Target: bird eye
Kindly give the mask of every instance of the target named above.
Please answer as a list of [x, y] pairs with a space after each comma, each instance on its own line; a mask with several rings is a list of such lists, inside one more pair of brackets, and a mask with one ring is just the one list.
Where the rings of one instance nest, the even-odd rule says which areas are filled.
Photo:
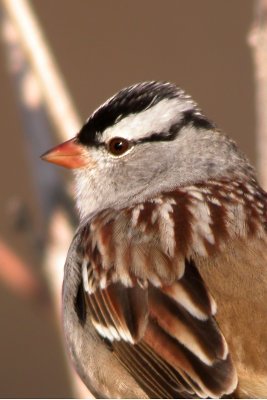
[[117, 137], [115, 137], [108, 142], [108, 151], [112, 154], [116, 156], [119, 156], [123, 154], [130, 148], [130, 144], [129, 141], [123, 138]]

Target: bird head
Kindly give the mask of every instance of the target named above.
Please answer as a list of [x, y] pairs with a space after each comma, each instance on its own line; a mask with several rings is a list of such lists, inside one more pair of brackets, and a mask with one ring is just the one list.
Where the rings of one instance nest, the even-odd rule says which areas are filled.
[[74, 138], [52, 149], [42, 156], [44, 160], [75, 170], [77, 203], [82, 219], [108, 207], [122, 208], [135, 203], [144, 201], [161, 192], [219, 177], [243, 173], [247, 174], [247, 161], [237, 148], [234, 142], [218, 131], [213, 123], [205, 117], [191, 97], [173, 84], [158, 82], [145, 82], [125, 88], [108, 100], [89, 117], [80, 131]]

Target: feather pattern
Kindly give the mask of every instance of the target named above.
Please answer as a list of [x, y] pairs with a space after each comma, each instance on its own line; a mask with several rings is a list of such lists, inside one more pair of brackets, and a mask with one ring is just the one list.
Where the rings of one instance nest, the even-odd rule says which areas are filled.
[[233, 182], [223, 179], [178, 189], [174, 191], [161, 194], [155, 198], [127, 209], [119, 210], [108, 209], [99, 214], [83, 227], [81, 249], [84, 261], [82, 274], [90, 318], [99, 334], [110, 341], [115, 355], [151, 397], [219, 397], [230, 394], [235, 390], [237, 383], [237, 376], [226, 341], [215, 319], [217, 309], [216, 304], [201, 276], [195, 261], [198, 256], [204, 258], [221, 252], [230, 240], [238, 238], [245, 238], [255, 235], [260, 238], [264, 238], [266, 227], [263, 222], [266, 218], [266, 194], [259, 189], [256, 182]]

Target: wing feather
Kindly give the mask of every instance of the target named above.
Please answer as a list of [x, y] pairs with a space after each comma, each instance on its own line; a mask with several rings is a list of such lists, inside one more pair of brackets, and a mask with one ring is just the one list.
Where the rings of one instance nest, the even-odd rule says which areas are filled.
[[[215, 308], [214, 301], [208, 292], [193, 261], [185, 261], [186, 269], [183, 278], [169, 286], [155, 287], [151, 284], [146, 287], [142, 287], [137, 283], [132, 287], [126, 287], [119, 282], [110, 285], [104, 289], [99, 288], [91, 294], [87, 293], [87, 302], [92, 321], [99, 334], [110, 341], [116, 356], [150, 396], [166, 398], [173, 397], [191, 397], [196, 395], [200, 397], [219, 397], [225, 394], [230, 394], [235, 388], [237, 381], [235, 370], [232, 363], [225, 340], [213, 316]], [[183, 287], [183, 296], [187, 298], [186, 302], [181, 297], [179, 288]]]
[[[216, 304], [207, 287], [194, 260], [198, 259], [194, 252], [201, 248], [201, 257], [213, 252], [215, 244], [219, 242], [218, 231], [210, 226], [211, 219], [208, 206], [199, 205], [198, 212], [195, 208], [204, 195], [196, 193], [194, 198], [185, 195], [180, 198], [180, 209], [171, 206], [179, 201], [166, 197], [164, 205], [161, 197], [154, 202], [135, 209], [118, 212], [105, 212], [103, 218], [93, 222], [90, 229], [86, 231], [88, 235], [84, 257], [88, 262], [83, 278], [88, 280], [83, 286], [85, 291], [91, 320], [99, 334], [109, 341], [115, 355], [150, 397], [219, 397], [230, 394], [235, 390], [237, 383], [237, 376], [226, 341], [216, 321]], [[183, 235], [183, 227], [189, 240], [195, 240], [192, 249]], [[200, 214], [204, 214], [204, 226], [200, 227], [197, 218]], [[190, 229], [194, 218], [195, 230]], [[180, 240], [177, 247], [176, 243], [175, 238]], [[168, 235], [168, 240], [163, 239]]]

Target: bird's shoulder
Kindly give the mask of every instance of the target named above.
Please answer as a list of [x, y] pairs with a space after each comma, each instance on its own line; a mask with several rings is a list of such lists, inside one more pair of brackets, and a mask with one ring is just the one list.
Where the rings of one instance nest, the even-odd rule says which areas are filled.
[[[95, 216], [91, 221], [80, 228], [81, 235], [86, 245], [86, 256], [97, 265], [100, 257], [103, 270], [113, 275], [114, 279], [120, 278], [126, 285], [131, 284], [136, 275], [143, 282], [150, 281], [155, 284], [158, 280], [167, 283], [183, 275], [185, 260], [196, 256], [206, 258], [222, 252], [234, 240], [240, 241], [255, 237], [265, 242], [267, 229], [267, 194], [253, 181], [232, 181], [225, 179], [221, 179], [179, 188], [159, 195], [144, 202], [119, 210], [115, 208], [104, 210]], [[153, 270], [145, 268], [146, 263], [153, 266]]]

